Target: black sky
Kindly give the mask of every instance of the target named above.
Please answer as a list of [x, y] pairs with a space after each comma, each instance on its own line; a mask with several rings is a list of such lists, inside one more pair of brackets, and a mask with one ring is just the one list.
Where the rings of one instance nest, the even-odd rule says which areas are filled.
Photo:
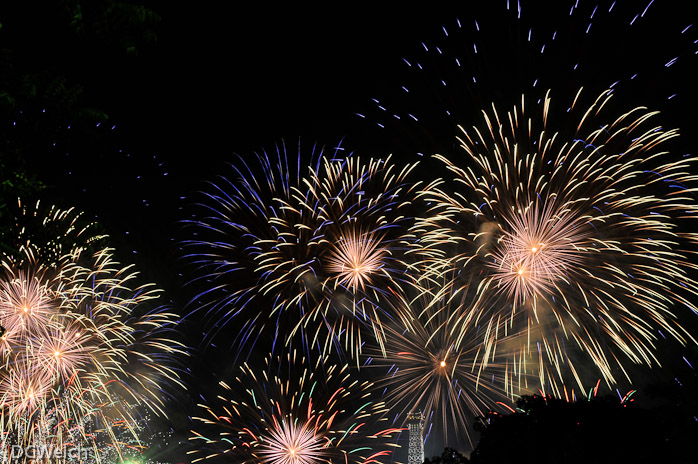
[[[66, 25], [56, 26], [56, 8], [37, 9], [24, 2], [2, 18], [5, 37], [12, 38], [18, 59], [37, 69], [67, 55], [75, 77], [86, 82], [85, 99], [109, 113], [110, 119], [97, 130], [98, 144], [83, 151], [94, 155], [77, 156], [70, 143], [47, 148], [46, 160], [34, 160], [66, 199], [106, 222], [111, 234], [124, 239], [137, 254], [153, 250], [158, 260], [167, 260], [171, 252], [163, 246], [163, 235], [171, 239], [186, 197], [222, 171], [235, 153], [245, 156], [278, 143], [333, 146], [340, 143], [364, 156], [406, 155], [454, 149], [455, 124], [471, 125], [480, 123], [479, 110], [494, 101], [503, 109], [518, 103], [521, 92], [542, 96], [548, 88], [563, 106], [581, 85], [598, 93], [619, 80], [619, 107], [643, 104], [665, 111], [666, 122], [689, 131], [698, 121], [692, 109], [697, 93], [692, 82], [696, 69], [696, 26], [681, 35], [696, 14], [680, 2], [650, 2], [646, 16], [628, 23], [648, 5], [621, 1], [607, 12], [612, 2], [594, 3], [556, 2], [523, 2], [520, 17], [516, 1], [503, 1], [426, 7], [344, 5], [329, 7], [287, 5], [280, 7], [240, 5], [230, 2], [146, 2], [162, 19], [153, 26], [158, 40], [141, 48], [138, 56], [125, 56], [77, 42], [74, 53], [51, 49], [54, 43], [70, 48], [73, 34]], [[409, 113], [418, 114], [421, 122], [410, 124]], [[671, 68], [664, 65], [678, 55], [682, 57]], [[462, 65], [458, 70], [452, 64], [457, 57]], [[423, 71], [415, 73], [417, 63], [425, 65]], [[539, 52], [542, 43], [548, 47], [544, 55]], [[375, 97], [386, 111], [376, 109]], [[71, 38], [56, 41], [56, 34]], [[677, 98], [666, 99], [676, 90]]]

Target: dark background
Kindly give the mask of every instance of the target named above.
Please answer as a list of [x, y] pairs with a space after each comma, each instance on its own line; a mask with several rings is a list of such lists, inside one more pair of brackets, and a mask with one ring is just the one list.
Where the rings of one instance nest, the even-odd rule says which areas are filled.
[[[50, 189], [51, 198], [98, 216], [115, 239], [125, 239], [127, 248], [167, 261], [172, 254], [168, 248], [189, 196], [234, 160], [233, 153], [247, 156], [285, 141], [290, 151], [316, 143], [329, 148], [340, 145], [365, 157], [393, 154], [398, 161], [419, 159], [426, 170], [434, 167], [427, 155], [455, 151], [456, 123], [467, 127], [481, 123], [480, 110], [494, 102], [502, 112], [520, 101], [522, 92], [538, 100], [551, 88], [557, 119], [564, 123], [564, 111], [581, 85], [588, 100], [618, 81], [616, 103], [620, 112], [643, 104], [663, 112], [661, 122], [686, 133], [678, 150], [688, 152], [693, 148], [690, 132], [698, 122], [694, 109], [697, 26], [681, 34], [696, 14], [681, 2], [653, 2], [645, 16], [629, 26], [629, 21], [647, 5], [619, 1], [608, 14], [609, 3], [583, 3], [570, 16], [570, 4], [524, 3], [519, 20], [515, 2], [465, 3], [458, 8], [254, 7], [211, 2], [188, 4], [177, 2], [133, 3], [138, 9], [116, 7], [130, 2], [68, 0], [52, 2], [20, 2], [2, 7], [0, 37], [5, 54], [3, 81], [15, 103], [2, 107], [7, 145]], [[167, 265], [157, 280], [160, 285], [176, 287]], [[17, 77], [32, 77], [35, 95], [30, 96]], [[57, 77], [63, 78], [66, 96], [54, 87]], [[680, 59], [671, 67], [664, 65], [678, 55]], [[69, 94], [72, 87], [80, 87], [78, 95]], [[408, 114], [418, 115], [419, 123], [410, 120]], [[74, 18], [78, 6], [82, 23]], [[140, 17], [141, 8], [153, 16]]]

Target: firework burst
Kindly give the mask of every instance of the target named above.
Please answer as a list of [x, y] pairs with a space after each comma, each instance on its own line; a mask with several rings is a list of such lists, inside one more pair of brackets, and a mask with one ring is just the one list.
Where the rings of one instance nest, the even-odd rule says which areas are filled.
[[[103, 248], [94, 253], [69, 241], [46, 245], [35, 238], [36, 242], [28, 242], [19, 256], [5, 256], [0, 277], [0, 322], [5, 330], [2, 336], [2, 364], [0, 368], [0, 398], [2, 438], [3, 445], [24, 447], [49, 446], [77, 446], [91, 442], [90, 435], [82, 425], [88, 417], [99, 423], [112, 437], [111, 427], [130, 427], [130, 416], [119, 407], [119, 401], [128, 401], [161, 415], [169, 384], [179, 384], [175, 356], [183, 353], [181, 345], [171, 339], [175, 316], [162, 308], [148, 309], [158, 296], [158, 292], [148, 286], [136, 287], [132, 285], [136, 275], [113, 260], [110, 250]], [[52, 210], [54, 225], [69, 219], [64, 225], [73, 226], [75, 217]], [[65, 252], [57, 261], [55, 251]], [[40, 215], [42, 210], [38, 208], [31, 215]], [[88, 243], [95, 237], [86, 234]]]
[[456, 284], [473, 301], [470, 313], [462, 319], [463, 330], [482, 324], [489, 326], [486, 344], [497, 344], [497, 324], [506, 320], [513, 331], [527, 330], [531, 338], [521, 350], [546, 359], [558, 373], [570, 368], [580, 388], [585, 389], [570, 355], [574, 349], [590, 359], [609, 383], [616, 382], [614, 371], [624, 372], [623, 362], [656, 364], [653, 353], [658, 329], [684, 342], [693, 339], [676, 319], [684, 307], [697, 311], [690, 299], [697, 287], [690, 274], [696, 269], [691, 258], [697, 236], [683, 227], [694, 219], [697, 208], [692, 194], [695, 159], [685, 157], [674, 161], [664, 148], [677, 133], [654, 124], [655, 114], [641, 107], [603, 123], [603, 108], [609, 104], [610, 92], [605, 92], [588, 107], [581, 105], [581, 89], [572, 108], [583, 115], [574, 125], [576, 132], [567, 136], [547, 130], [550, 99], [543, 101], [541, 118], [531, 119], [524, 111], [525, 100], [502, 120], [495, 109], [485, 113], [486, 129], [474, 128], [472, 132], [464, 131], [460, 140], [467, 159], [461, 166], [441, 156], [437, 156], [455, 176], [452, 188], [439, 179], [421, 193], [434, 207], [421, 225], [427, 243], [442, 251], [440, 263], [455, 262], [463, 271]]
[[273, 464], [368, 463], [387, 462], [395, 445], [390, 443], [401, 429], [385, 428], [386, 421], [380, 417], [388, 411], [384, 403], [374, 401], [371, 396], [371, 383], [353, 379], [347, 366], [335, 366], [325, 359], [319, 359], [314, 365], [294, 352], [268, 363], [265, 370], [252, 368], [244, 363], [236, 379], [239, 385], [230, 385], [222, 381], [223, 393], [217, 399], [223, 402], [218, 406], [200, 405], [204, 416], [195, 418], [201, 424], [192, 433], [191, 439], [199, 444], [193, 462], [221, 459], [248, 464], [263, 462]]
[[[518, 370], [526, 367], [524, 362], [517, 363], [504, 347], [504, 343], [520, 336], [504, 336], [498, 352], [490, 351], [492, 346], [482, 345], [478, 327], [461, 328], [461, 318], [469, 312], [469, 308], [456, 287], [451, 286], [452, 279], [440, 277], [431, 281], [422, 280], [419, 286], [413, 286], [411, 300], [404, 296], [394, 300], [403, 313], [411, 315], [409, 327], [405, 329], [398, 326], [386, 326], [385, 354], [376, 348], [367, 349], [366, 369], [376, 377], [375, 388], [382, 392], [396, 423], [403, 425], [411, 413], [423, 413], [430, 433], [435, 425], [434, 435], [443, 437], [444, 445], [460, 447], [467, 442], [472, 446], [471, 429], [474, 419], [499, 408], [498, 403], [510, 403], [515, 394], [528, 388], [526, 375], [519, 375]], [[505, 331], [503, 323], [498, 329]]]
[[[201, 205], [206, 212], [188, 223], [192, 237], [183, 244], [200, 277], [191, 284], [202, 289], [193, 302], [195, 309], [208, 308], [218, 330], [234, 319], [241, 319], [238, 341], [254, 340], [268, 328], [274, 341], [285, 343], [299, 332], [306, 346], [317, 346], [324, 354], [330, 350], [357, 352], [361, 347], [363, 326], [380, 340], [382, 320], [387, 317], [380, 309], [379, 302], [387, 295], [398, 290], [397, 279], [407, 279], [404, 257], [410, 237], [406, 236], [404, 224], [409, 218], [402, 213], [415, 188], [406, 179], [413, 165], [398, 172], [390, 160], [371, 159], [367, 163], [353, 156], [341, 157], [339, 149], [333, 158], [321, 153], [318, 161], [302, 172], [300, 154], [297, 163], [290, 165], [285, 150], [280, 149], [274, 159], [266, 155], [257, 155], [255, 166], [240, 162], [246, 169], [235, 168], [236, 176], [211, 185]], [[267, 183], [259, 182], [258, 170]]]
[[387, 254], [386, 249], [380, 246], [380, 239], [356, 231], [352, 231], [340, 238], [329, 255], [326, 268], [329, 274], [335, 275], [334, 281], [335, 285], [363, 291], [372, 284], [376, 275], [380, 273], [384, 267], [384, 260]]

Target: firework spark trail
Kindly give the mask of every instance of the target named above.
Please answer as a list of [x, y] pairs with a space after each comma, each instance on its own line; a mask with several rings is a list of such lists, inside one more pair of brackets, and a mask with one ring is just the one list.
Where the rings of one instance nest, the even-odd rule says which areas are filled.
[[402, 430], [386, 426], [387, 421], [382, 417], [387, 410], [385, 404], [372, 399], [370, 382], [353, 379], [348, 366], [333, 365], [326, 359], [318, 359], [314, 364], [294, 351], [272, 361], [267, 358], [265, 369], [255, 369], [244, 363], [236, 379], [238, 386], [222, 382], [223, 393], [218, 396], [219, 404], [200, 404], [203, 417], [194, 417], [198, 424], [189, 439], [199, 443], [199, 449], [190, 453], [194, 455], [193, 462], [221, 459], [250, 464], [265, 462], [270, 464], [333, 463], [373, 463], [387, 462], [394, 447], [394, 436]]
[[530, 388], [527, 384], [528, 377], [518, 373], [519, 365], [504, 346], [521, 335], [504, 337], [495, 353], [493, 345], [482, 345], [478, 326], [462, 330], [461, 318], [471, 310], [450, 277], [442, 275], [432, 279], [422, 279], [418, 285], [413, 286], [409, 297], [404, 295], [394, 300], [404, 313], [410, 315], [409, 329], [393, 325], [385, 325], [386, 339], [385, 354], [375, 347], [367, 350], [364, 369], [376, 377], [375, 389], [382, 392], [394, 419], [401, 425], [409, 413], [420, 411], [431, 426], [436, 425], [445, 442], [444, 446], [449, 446], [449, 432], [453, 441], [450, 445], [462, 446], [466, 441], [472, 446], [471, 432], [474, 419], [485, 415], [487, 411], [499, 409], [498, 403], [503, 404], [509, 403], [520, 392]]
[[[186, 224], [197, 238], [184, 240], [183, 246], [199, 277], [191, 284], [202, 289], [192, 302], [195, 311], [206, 309], [206, 318], [214, 321], [210, 337], [234, 320], [240, 320], [242, 328], [236, 336], [239, 344], [254, 343], [261, 334], [270, 332], [274, 342], [285, 345], [298, 333], [307, 347], [317, 347], [323, 354], [331, 351], [356, 353], [361, 349], [364, 327], [381, 343], [381, 321], [394, 315], [384, 315], [379, 305], [381, 300], [399, 289], [396, 279], [407, 279], [406, 270], [409, 266], [404, 259], [411, 239], [404, 224], [411, 219], [402, 212], [414, 194], [415, 185], [407, 183], [407, 177], [414, 166], [410, 165], [399, 171], [389, 160], [371, 159], [365, 162], [354, 156], [342, 156], [339, 148], [333, 158], [321, 152], [318, 160], [302, 171], [300, 149], [296, 165], [289, 164], [285, 148], [279, 148], [274, 161], [266, 154], [257, 155], [255, 165], [246, 164], [246, 170], [235, 168], [236, 176], [211, 185], [201, 205], [205, 212]], [[265, 182], [260, 182], [256, 171], [262, 172]]]
[[[580, 0], [570, 9], [566, 3], [512, 2], [471, 5], [431, 17], [425, 15], [423, 23], [438, 19], [433, 28], [426, 28], [420, 46], [402, 58], [398, 82], [372, 98], [357, 116], [366, 123], [365, 130], [378, 139], [385, 139], [392, 153], [429, 155], [435, 152], [451, 153], [458, 126], [476, 118], [478, 110], [496, 101], [498, 105], [514, 103], [523, 92], [534, 101], [543, 98], [547, 89], [553, 89], [557, 98], [572, 98], [581, 85], [596, 94], [610, 88], [631, 108], [640, 104], [660, 110], [671, 118], [692, 114], [697, 89], [686, 76], [694, 74], [697, 63], [695, 13], [689, 5], [654, 2], [616, 2], [612, 0], [596, 2]], [[659, 25], [667, 32], [658, 37], [656, 30]], [[690, 120], [684, 118], [685, 130], [692, 127]]]
[[26, 232], [31, 238], [16, 255], [3, 257], [0, 278], [0, 322], [5, 330], [0, 340], [2, 344], [2, 364], [0, 368], [0, 404], [3, 445], [11, 446], [62, 446], [69, 442], [74, 444], [75, 430], [82, 430], [81, 441], [89, 444], [90, 438], [81, 425], [86, 417], [94, 417], [106, 429], [119, 424], [132, 429], [130, 417], [119, 408], [119, 402], [129, 402], [162, 415], [168, 389], [173, 385], [181, 386], [175, 357], [184, 353], [182, 346], [173, 340], [175, 315], [160, 307], [148, 309], [158, 298], [158, 292], [149, 286], [135, 287], [131, 284], [137, 276], [128, 268], [122, 268], [114, 261], [110, 250], [97, 245], [95, 236], [89, 234], [89, 226], [76, 235], [71, 232], [79, 220], [78, 216], [53, 209], [42, 219], [45, 210], [37, 206], [35, 210], [24, 210], [52, 230], [66, 229], [66, 240], [52, 239], [47, 243], [39, 240], [40, 235]]
[[[456, 283], [474, 301], [470, 314], [462, 319], [463, 329], [482, 324], [494, 326], [507, 319], [511, 330], [529, 330], [531, 340], [521, 348], [530, 354], [537, 350], [559, 372], [568, 367], [582, 390], [582, 381], [567, 352], [573, 345], [594, 363], [607, 383], [615, 382], [614, 368], [625, 374], [623, 362], [654, 364], [655, 332], [660, 328], [682, 342], [695, 341], [676, 319], [684, 306], [697, 311], [690, 299], [697, 291], [690, 274], [697, 268], [691, 261], [697, 234], [684, 231], [698, 210], [693, 194], [696, 178], [693, 157], [673, 161], [663, 148], [677, 131], [665, 131], [654, 122], [656, 115], [640, 107], [605, 123], [602, 110], [612, 97], [606, 91], [588, 108], [582, 107], [574, 136], [567, 138], [547, 130], [550, 100], [546, 98], [540, 119], [531, 119], [524, 111], [524, 101], [502, 120], [495, 109], [485, 113], [485, 130], [464, 131], [460, 140], [467, 160], [462, 165], [437, 155], [455, 177], [453, 187], [438, 179], [420, 193], [435, 206], [418, 227], [425, 235], [425, 242], [440, 250], [443, 266], [451, 260], [463, 269], [465, 278]], [[490, 346], [497, 343], [497, 331], [488, 329]]]

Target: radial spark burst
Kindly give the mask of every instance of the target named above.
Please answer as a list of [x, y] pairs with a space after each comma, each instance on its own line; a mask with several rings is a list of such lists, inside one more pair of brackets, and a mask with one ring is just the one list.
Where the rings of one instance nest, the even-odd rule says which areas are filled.
[[[1, 340], [0, 391], [0, 426], [3, 449], [14, 446], [27, 447], [46, 446], [61, 450], [65, 458], [66, 446], [92, 448], [92, 457], [99, 455], [93, 445], [92, 435], [84, 426], [87, 417], [105, 430], [105, 436], [115, 437], [112, 427], [132, 428], [129, 414], [119, 407], [120, 402], [131, 402], [158, 414], [162, 413], [170, 385], [179, 383], [175, 357], [183, 352], [181, 345], [172, 340], [175, 316], [160, 307], [152, 309], [159, 293], [148, 286], [133, 286], [136, 274], [116, 263], [108, 249], [102, 248], [94, 253], [88, 250], [95, 236], [87, 235], [77, 242], [56, 240], [50, 247], [36, 236], [23, 247], [19, 256], [5, 256], [0, 271], [0, 323], [4, 330]], [[53, 226], [74, 224], [75, 216], [56, 214]], [[43, 210], [38, 207], [31, 216], [40, 215]], [[65, 253], [57, 259], [56, 250]]]
[[678, 132], [659, 127], [656, 114], [639, 107], [610, 120], [604, 115], [612, 94], [606, 91], [588, 107], [583, 107], [581, 89], [569, 114], [582, 114], [572, 125], [574, 133], [555, 133], [548, 129], [551, 106], [549, 97], [542, 103], [540, 116], [524, 112], [525, 99], [503, 119], [495, 108], [485, 114], [485, 127], [462, 132], [462, 159], [451, 160], [437, 156], [454, 175], [454, 185], [436, 180], [421, 193], [434, 206], [420, 226], [429, 245], [443, 253], [433, 266], [454, 262], [463, 270], [454, 284], [473, 301], [469, 316], [463, 319], [462, 330], [471, 330], [473, 324], [490, 326], [484, 339], [488, 346], [497, 345], [500, 333], [493, 329], [506, 320], [513, 331], [528, 330], [530, 339], [520, 350], [542, 358], [562, 380], [564, 370], [570, 369], [581, 389], [583, 381], [573, 361], [580, 354], [593, 362], [608, 383], [614, 383], [625, 362], [655, 364], [655, 345], [659, 330], [683, 342], [694, 339], [682, 326], [679, 318], [687, 307], [696, 312], [692, 299], [696, 293], [694, 254], [698, 236], [692, 230], [698, 208], [694, 197], [696, 158], [672, 156], [665, 148]]
[[381, 418], [387, 411], [384, 403], [374, 401], [371, 392], [372, 383], [353, 379], [347, 366], [332, 365], [324, 358], [313, 364], [293, 352], [266, 364], [266, 369], [255, 369], [245, 364], [241, 368], [235, 385], [222, 382], [223, 394], [218, 397], [219, 404], [201, 404], [203, 417], [196, 417], [198, 424], [191, 437], [198, 449], [194, 452], [194, 463], [209, 460], [225, 462], [283, 464], [374, 463], [389, 462], [395, 436], [401, 429], [386, 427], [386, 420]]
[[341, 237], [334, 246], [327, 259], [327, 272], [335, 276], [335, 285], [363, 291], [374, 282], [374, 277], [381, 273], [383, 268], [387, 250], [380, 246], [380, 239], [358, 232], [354, 231]]
[[[496, 403], [510, 403], [515, 394], [528, 388], [526, 376], [517, 371], [526, 368], [525, 363], [516, 361], [502, 344], [497, 354], [490, 345], [482, 345], [478, 326], [462, 330], [461, 319], [468, 316], [469, 308], [466, 301], [462, 299], [458, 288], [450, 287], [451, 280], [442, 277], [412, 288], [416, 294], [409, 299], [403, 296], [395, 303], [401, 306], [404, 313], [411, 315], [409, 329], [386, 325], [385, 356], [377, 348], [367, 349], [366, 371], [376, 377], [376, 390], [381, 391], [395, 423], [404, 426], [410, 413], [421, 412], [425, 418], [431, 442], [442, 440], [444, 445], [462, 449], [466, 442], [473, 446], [471, 434], [475, 419], [501, 407]], [[501, 335], [502, 339], [509, 341], [518, 337]], [[503, 323], [498, 329], [505, 331]]]
[[[387, 159], [372, 159], [365, 161], [337, 150], [332, 157], [323, 153], [307, 168], [302, 168], [300, 149], [297, 162], [290, 163], [284, 148], [279, 148], [275, 156], [257, 155], [249, 164], [240, 159], [234, 176], [210, 185], [201, 202], [201, 211], [186, 226], [191, 236], [182, 242], [187, 258], [195, 266], [198, 278], [190, 284], [201, 292], [191, 301], [195, 311], [207, 309], [206, 317], [214, 321], [211, 336], [235, 319], [238, 323], [237, 341], [242, 344], [263, 334], [283, 344], [299, 333], [306, 346], [315, 346], [325, 353], [331, 350], [357, 352], [362, 344], [364, 329], [380, 340], [382, 320], [389, 318], [378, 305], [385, 296], [399, 291], [397, 280], [409, 280], [405, 258], [411, 237], [406, 234], [408, 217], [403, 213], [415, 189], [406, 179], [414, 165], [399, 170]], [[278, 327], [289, 327], [288, 332], [280, 332]]]

